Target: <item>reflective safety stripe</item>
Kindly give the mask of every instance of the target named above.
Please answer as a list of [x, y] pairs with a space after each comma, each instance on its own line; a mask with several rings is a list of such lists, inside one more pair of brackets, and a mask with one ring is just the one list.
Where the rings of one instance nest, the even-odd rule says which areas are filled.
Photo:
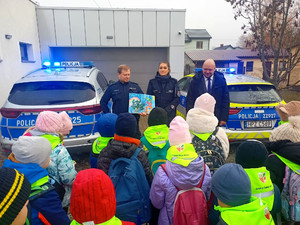
[[256, 194], [252, 194], [253, 196], [261, 198], [272, 196], [274, 193], [274, 191], [272, 190], [270, 191]]
[[152, 146], [153, 145], [165, 144], [166, 142], [166, 140], [164, 140], [162, 141], [152, 142]]

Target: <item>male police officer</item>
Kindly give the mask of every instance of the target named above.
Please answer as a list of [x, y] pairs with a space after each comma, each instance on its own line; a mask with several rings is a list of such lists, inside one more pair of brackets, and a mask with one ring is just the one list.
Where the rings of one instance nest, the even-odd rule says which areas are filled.
[[[118, 115], [122, 113], [128, 112], [129, 102], [129, 93], [136, 93], [143, 94], [143, 92], [137, 83], [131, 82], [130, 81], [130, 67], [126, 65], [120, 65], [118, 68], [118, 75], [119, 81], [109, 86], [102, 97], [101, 101], [100, 102], [101, 107], [104, 113], [106, 113], [110, 112], [108, 107], [107, 105], [110, 99], [112, 99], [113, 104], [112, 108], [112, 112]], [[140, 116], [137, 114], [132, 114], [136, 117], [137, 121], [137, 129], [136, 138], [140, 139], [141, 134], [139, 130], [139, 120]]]

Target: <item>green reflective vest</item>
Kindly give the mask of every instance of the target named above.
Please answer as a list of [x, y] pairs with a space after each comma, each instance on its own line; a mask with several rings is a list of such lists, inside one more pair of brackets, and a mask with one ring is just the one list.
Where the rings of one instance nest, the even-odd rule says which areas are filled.
[[86, 225], [84, 224], [89, 225], [122, 225], [122, 221], [116, 217], [115, 216], [111, 218], [111, 219], [107, 221], [102, 223], [96, 224], [92, 221], [88, 221], [82, 224], [78, 223], [77, 221], [73, 220], [70, 225]]
[[186, 167], [194, 160], [198, 157], [198, 154], [197, 154], [193, 145], [189, 143], [185, 143], [187, 144], [175, 145], [170, 147], [167, 153], [167, 157], [166, 155], [167, 160], [173, 163], [181, 165], [185, 167]]
[[283, 163], [296, 173], [300, 175], [300, 165], [297, 164], [277, 154], [273, 152]]
[[251, 190], [252, 196], [256, 197], [261, 198], [266, 202], [268, 206], [270, 211], [272, 210], [274, 201], [274, 189], [273, 184], [270, 177], [270, 172], [265, 168], [267, 167], [258, 167], [260, 168], [256, 168], [244, 169], [248, 175], [250, 179], [251, 185]]
[[158, 126], [154, 126], [148, 127], [144, 133], [144, 135], [141, 139], [141, 141], [144, 145], [145, 146], [145, 150], [149, 150], [148, 158], [150, 162], [153, 174], [155, 174], [157, 170], [160, 165], [165, 163], [166, 162], [166, 158], [167, 152], [170, 146], [169, 144], [168, 137], [169, 128], [165, 125], [156, 125]]
[[43, 134], [45, 135], [40, 136], [46, 138], [50, 143], [53, 151], [53, 149], [55, 149], [57, 145], [61, 143], [61, 141], [59, 137], [59, 136], [52, 135], [48, 134]]
[[115, 137], [101, 137], [101, 136], [97, 138], [93, 143], [93, 145], [92, 150], [94, 154], [100, 154], [100, 152], [101, 152], [103, 148], [105, 148], [110, 140], [114, 138]]
[[207, 133], [202, 133], [198, 134], [193, 132], [194, 131], [190, 131], [192, 134], [196, 136], [200, 139], [204, 141], [208, 141], [206, 140], [211, 136], [213, 132]]
[[275, 225], [273, 219], [266, 203], [255, 197], [251, 197], [251, 199], [250, 203], [234, 207], [225, 207], [215, 206], [215, 210], [219, 210], [221, 214], [221, 218], [229, 225]]

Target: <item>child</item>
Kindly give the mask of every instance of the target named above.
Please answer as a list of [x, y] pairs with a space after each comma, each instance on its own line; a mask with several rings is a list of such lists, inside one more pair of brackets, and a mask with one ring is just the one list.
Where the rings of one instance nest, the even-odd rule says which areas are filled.
[[69, 153], [66, 148], [62, 143], [63, 134], [59, 132], [63, 131], [65, 136], [72, 128], [70, 125], [70, 119], [68, 119], [66, 113], [62, 112], [59, 114], [55, 112], [51, 111], [43, 111], [37, 117], [34, 129], [29, 131], [30, 135], [34, 136], [38, 136], [46, 138], [51, 144], [52, 148], [51, 157], [50, 155], [51, 160], [49, 166], [47, 170], [51, 179], [51, 182], [59, 195], [62, 202], [63, 207], [67, 207], [69, 205], [72, 185], [77, 173], [75, 169], [74, 163]]
[[95, 169], [87, 169], [79, 172], [73, 184], [70, 207], [70, 211], [73, 218], [72, 225], [89, 223], [92, 224], [100, 224], [104, 223], [108, 225], [134, 225], [134, 223], [122, 221], [115, 216], [116, 210], [116, 200], [114, 187], [112, 182], [108, 176], [101, 170]]
[[107, 146], [108, 142], [112, 139], [113, 139], [115, 131], [115, 124], [118, 116], [116, 114], [112, 113], [106, 113], [99, 118], [97, 122], [97, 126], [100, 136], [94, 141], [91, 154], [90, 155], [90, 162], [91, 168], [97, 168], [97, 161], [99, 154], [103, 148]]
[[240, 164], [244, 169], [248, 175], [250, 179], [251, 185], [251, 190], [252, 196], [258, 197], [266, 202], [271, 213], [274, 219], [275, 215], [281, 211], [281, 199], [280, 192], [277, 186], [272, 184], [270, 176], [270, 172], [265, 167], [268, 156], [268, 152], [265, 146], [262, 142], [255, 140], [247, 140], [239, 145], [236, 152], [236, 163]]
[[205, 93], [198, 97], [195, 102], [194, 108], [188, 111], [187, 115], [186, 120], [189, 125], [192, 136], [192, 142], [195, 148], [197, 153], [203, 157], [205, 162], [209, 167], [212, 173], [223, 164], [228, 156], [229, 152], [229, 145], [228, 138], [224, 129], [220, 127], [217, 127], [219, 122], [217, 118], [214, 114], [215, 105], [216, 101], [215, 101], [214, 97], [207, 93]]
[[240, 164], [236, 164], [228, 163], [220, 167], [214, 174], [212, 178], [212, 190], [216, 197], [217, 197], [219, 206], [215, 207], [215, 209], [220, 211], [221, 215], [220, 218], [219, 225], [237, 225], [241, 224], [254, 225], [273, 225], [274, 223], [273, 219], [269, 211], [267, 204], [263, 202], [258, 198], [251, 196], [251, 185], [250, 180], [247, 174]]
[[160, 212], [158, 224], [165, 225], [173, 224], [173, 210], [175, 198], [178, 192], [177, 188], [186, 190], [197, 186], [203, 177], [202, 189], [205, 195], [206, 199], [209, 199], [211, 190], [211, 176], [208, 167], [204, 164], [204, 160], [196, 152], [191, 142], [191, 138], [188, 125], [182, 117], [178, 116], [170, 122], [169, 137], [169, 142], [171, 146], [167, 153], [167, 160], [165, 165], [166, 173], [161, 165], [155, 175], [150, 191], [150, 198], [153, 205], [160, 210]]
[[64, 111], [60, 112], [59, 114], [62, 120], [62, 127], [59, 132], [60, 133], [64, 136], [65, 136], [69, 135], [71, 130], [73, 129], [73, 125], [71, 119], [68, 114]]
[[151, 169], [154, 175], [160, 165], [166, 162], [167, 151], [170, 147], [169, 143], [168, 138], [169, 129], [167, 125], [168, 121], [168, 117], [167, 113], [164, 109], [159, 107], [155, 107], [150, 113], [148, 119], [148, 123], [149, 127], [145, 130], [144, 135], [141, 139], [141, 141], [144, 145], [145, 149], [149, 151], [148, 159], [149, 159], [151, 165]]
[[42, 224], [42, 221], [47, 221], [51, 224], [62, 225], [67, 225], [71, 223], [66, 213], [62, 208], [61, 202], [56, 191], [52, 189], [49, 180], [47, 169], [44, 169], [48, 167], [50, 160], [50, 155], [52, 150], [50, 142], [46, 138], [31, 136], [21, 136], [12, 146], [12, 152], [4, 162], [3, 167], [13, 168], [23, 173], [29, 181], [31, 185], [31, 192], [38, 193], [31, 198], [30, 203], [32, 211], [31, 217], [32, 225], [38, 225]]
[[28, 211], [27, 206], [28, 202], [28, 198], [31, 190], [30, 184], [26, 177], [15, 169], [9, 168], [0, 168], [0, 200], [1, 204], [0, 209], [0, 224], [3, 225], [7, 224], [16, 225], [24, 225], [27, 218]]

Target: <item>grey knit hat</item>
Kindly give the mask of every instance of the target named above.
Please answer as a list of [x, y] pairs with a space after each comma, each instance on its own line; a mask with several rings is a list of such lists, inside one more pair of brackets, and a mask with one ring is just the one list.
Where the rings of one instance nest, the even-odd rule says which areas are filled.
[[20, 136], [16, 142], [12, 145], [12, 152], [17, 160], [21, 163], [25, 164], [32, 163], [36, 163], [42, 167], [45, 163], [49, 160], [52, 149], [50, 142], [45, 138], [44, 137], [32, 136]]
[[227, 163], [220, 167], [214, 174], [212, 178], [212, 190], [217, 198], [224, 203], [232, 207], [241, 205], [246, 204], [250, 202], [251, 194], [251, 185], [250, 180], [247, 174], [240, 164]]
[[269, 139], [271, 142], [275, 142], [281, 140], [289, 140], [294, 143], [299, 142], [300, 142], [300, 117], [299, 115], [297, 116], [292, 116], [288, 117], [289, 123], [285, 123], [279, 126], [272, 131], [270, 136]]

